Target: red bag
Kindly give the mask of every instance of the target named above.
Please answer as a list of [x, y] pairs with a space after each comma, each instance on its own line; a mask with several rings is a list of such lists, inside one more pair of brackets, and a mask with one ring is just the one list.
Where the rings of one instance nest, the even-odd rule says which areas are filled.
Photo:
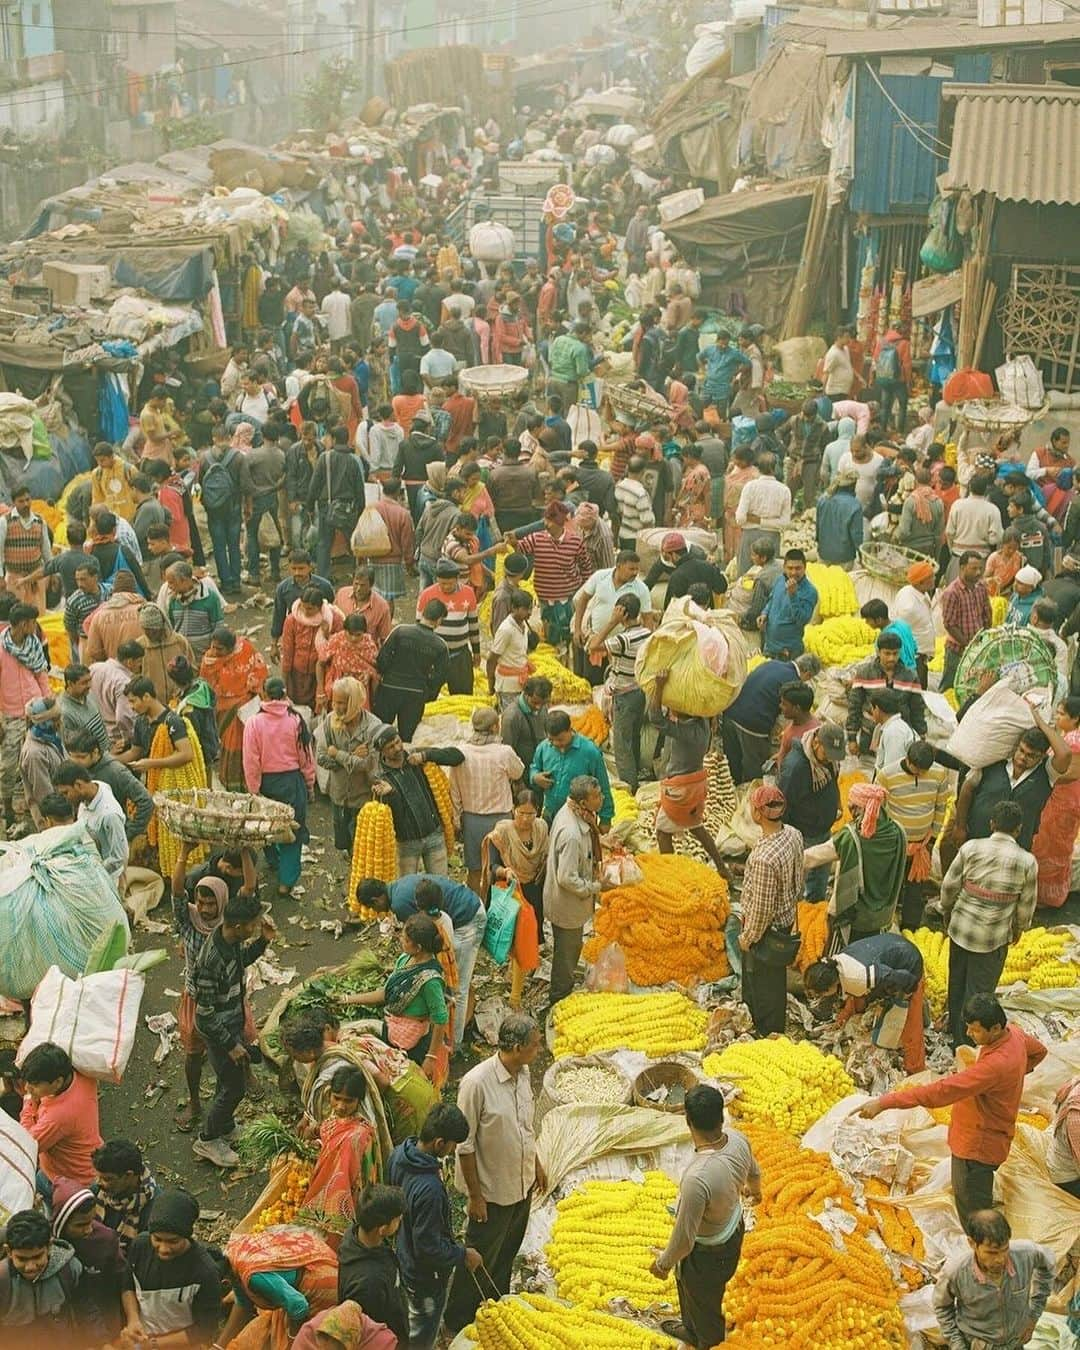
[[943, 398], [948, 405], [955, 405], [974, 399], [992, 400], [996, 395], [991, 375], [973, 368], [964, 368], [954, 372], [946, 382], [943, 388]]
[[520, 903], [512, 948], [512, 957], [523, 972], [528, 973], [538, 969], [540, 964], [538, 923], [533, 908], [524, 898], [519, 889], [516, 893]]

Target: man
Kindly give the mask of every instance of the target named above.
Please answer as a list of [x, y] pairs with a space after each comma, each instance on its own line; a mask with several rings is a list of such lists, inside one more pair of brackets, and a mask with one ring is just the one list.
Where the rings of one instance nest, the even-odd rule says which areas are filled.
[[443, 875], [448, 872], [447, 844], [441, 819], [431, 787], [423, 771], [424, 764], [429, 763], [450, 767], [463, 763], [464, 753], [456, 747], [439, 748], [435, 747], [406, 751], [401, 737], [392, 725], [387, 725], [375, 737], [373, 746], [379, 757], [372, 775], [373, 794], [390, 807], [397, 846], [397, 870], [402, 876], [422, 871]]
[[711, 599], [706, 608], [712, 608], [711, 596], [727, 592], [727, 581], [722, 570], [708, 560], [706, 553], [700, 546], [687, 543], [685, 536], [679, 532], [673, 531], [663, 535], [657, 560], [649, 570], [644, 583], [649, 591], [666, 577], [668, 582], [664, 600], [664, 609], [674, 600], [688, 594], [693, 586], [703, 583]]
[[263, 518], [267, 517], [278, 543], [267, 548], [271, 582], [276, 585], [281, 580], [280, 565], [283, 540], [278, 511], [279, 494], [285, 483], [286, 469], [286, 451], [283, 445], [272, 438], [268, 427], [260, 447], [254, 447], [247, 452], [248, 469], [251, 492], [245, 526], [249, 583], [259, 584], [261, 564], [259, 530]]
[[[583, 652], [592, 635], [609, 627], [615, 606], [623, 596], [634, 595], [639, 603], [639, 615], [652, 615], [652, 602], [650, 590], [639, 577], [640, 561], [637, 553], [631, 550], [622, 550], [617, 554], [614, 567], [592, 572], [574, 597], [574, 615], [573, 638], [576, 647]], [[590, 658], [582, 672], [593, 686], [603, 682], [603, 648], [596, 648], [597, 655]]]
[[934, 1311], [950, 1350], [963, 1350], [975, 1346], [1019, 1348], [1030, 1342], [1053, 1287], [1056, 1259], [1052, 1250], [1029, 1241], [1011, 1242], [1011, 1229], [1004, 1213], [989, 1207], [970, 1214], [967, 1231], [970, 1250], [952, 1258], [939, 1277], [934, 1290]]
[[11, 1350], [34, 1350], [46, 1344], [64, 1350], [93, 1343], [105, 1331], [96, 1302], [90, 1292], [87, 1274], [71, 1243], [55, 1235], [45, 1214], [30, 1208], [11, 1213], [6, 1224], [4, 1255], [0, 1262], [0, 1285], [6, 1293], [0, 1313], [0, 1340]]
[[[382, 495], [372, 508], [383, 520], [390, 545], [390, 551], [373, 559], [371, 564], [379, 592], [389, 605], [392, 617], [394, 602], [405, 595], [406, 587], [405, 572], [414, 573], [415, 541], [413, 520], [409, 511], [402, 503], [402, 485], [397, 479], [389, 478], [382, 484]], [[353, 552], [363, 567], [364, 556], [362, 551], [354, 548]]]
[[475, 1272], [484, 1261], [480, 1251], [456, 1243], [449, 1197], [442, 1179], [442, 1160], [453, 1156], [469, 1136], [469, 1124], [459, 1107], [439, 1102], [429, 1112], [417, 1136], [408, 1137], [392, 1151], [386, 1167], [387, 1180], [403, 1192], [404, 1214], [396, 1239], [396, 1251], [408, 1305], [410, 1350], [435, 1350], [449, 1294], [451, 1276], [462, 1267]]
[[628, 461], [625, 474], [614, 486], [614, 503], [619, 523], [619, 549], [632, 551], [636, 549], [638, 536], [642, 530], [654, 527], [656, 523], [651, 496], [643, 481], [647, 463], [643, 455], [635, 454]]
[[401, 1346], [408, 1344], [408, 1316], [397, 1259], [390, 1242], [398, 1233], [405, 1208], [404, 1196], [401, 1189], [369, 1182], [357, 1195], [355, 1221], [342, 1238], [339, 1256], [337, 1297], [339, 1302], [352, 1301], [357, 1303], [371, 1320], [388, 1328]]
[[827, 351], [823, 360], [822, 373], [825, 394], [831, 398], [848, 399], [853, 392], [855, 375], [849, 350], [851, 334], [847, 328], [841, 328], [836, 331], [833, 342]]
[[673, 712], [664, 706], [663, 697], [670, 671], [656, 671], [649, 706], [649, 722], [661, 732], [667, 754], [667, 762], [661, 782], [659, 804], [655, 824], [658, 851], [662, 854], [673, 854], [675, 836], [686, 830], [700, 843], [720, 873], [727, 876], [727, 868], [704, 821], [709, 776], [704, 767], [704, 758], [709, 748], [712, 731], [711, 719]]
[[546, 388], [546, 394], [557, 394], [562, 398], [564, 407], [570, 408], [579, 402], [580, 384], [588, 378], [592, 370], [592, 353], [587, 343], [590, 331], [588, 324], [579, 321], [574, 323], [570, 332], [560, 334], [551, 341], [548, 351], [548, 363], [549, 375]]
[[606, 625], [594, 628], [587, 650], [606, 654], [608, 665], [606, 687], [611, 697], [611, 747], [618, 775], [632, 793], [637, 791], [643, 767], [642, 739], [646, 717], [646, 697], [636, 678], [636, 657], [653, 630], [640, 620], [641, 604], [637, 594], [623, 594], [615, 601]]
[[40, 611], [45, 608], [46, 597], [45, 570], [53, 556], [50, 535], [44, 521], [32, 508], [31, 489], [26, 483], [17, 483], [11, 491], [12, 510], [0, 517], [0, 572], [7, 588], [20, 599], [35, 604]]
[[1034, 728], [1022, 733], [1011, 758], [968, 773], [958, 796], [952, 835], [957, 846], [968, 839], [985, 838], [992, 832], [991, 817], [998, 803], [1008, 801], [1015, 803], [1021, 810], [1021, 824], [1018, 840], [1021, 848], [1030, 850], [1039, 826], [1041, 815], [1055, 780], [1069, 770], [1070, 756], [1055, 750], [1048, 763], [1049, 740], [1043, 731]]
[[[132, 771], [144, 774], [151, 769], [180, 768], [192, 762], [194, 753], [184, 720], [157, 697], [153, 683], [147, 677], [143, 676], [132, 681], [127, 694], [137, 717], [130, 746], [116, 753], [116, 757], [129, 766]], [[163, 724], [166, 728], [173, 750], [162, 757], [149, 757], [158, 727]]]
[[872, 728], [872, 744], [877, 747], [874, 751], [875, 776], [900, 761], [917, 736], [902, 714], [903, 710], [902, 694], [898, 690], [889, 688], [878, 688], [870, 694], [867, 704], [867, 709]]
[[220, 1168], [235, 1167], [241, 1160], [229, 1142], [236, 1128], [234, 1112], [244, 1097], [247, 1078], [245, 1070], [250, 1060], [258, 1056], [257, 1047], [244, 1045], [243, 1036], [245, 1021], [245, 970], [258, 959], [277, 935], [272, 920], [266, 916], [256, 895], [238, 895], [227, 900], [220, 925], [207, 937], [196, 957], [192, 971], [195, 990], [195, 1029], [206, 1043], [208, 1057], [216, 1078], [215, 1092], [202, 1130], [193, 1142], [193, 1153]]
[[904, 757], [875, 774], [875, 782], [885, 790], [887, 813], [905, 832], [909, 865], [901, 897], [901, 928], [912, 931], [921, 925], [934, 845], [942, 829], [950, 793], [948, 769], [935, 762], [933, 747], [924, 740], [917, 740], [908, 746]]
[[334, 286], [323, 299], [321, 307], [321, 316], [333, 351], [338, 352], [352, 332], [352, 300], [349, 286], [336, 277]]
[[940, 688], [942, 692], [952, 687], [962, 654], [975, 636], [992, 625], [992, 612], [988, 590], [983, 580], [984, 558], [977, 552], [969, 550], [961, 554], [959, 561], [959, 575], [943, 589], [941, 600], [942, 621], [946, 631], [944, 667]]
[[827, 492], [817, 500], [815, 527], [819, 558], [822, 562], [839, 565], [849, 571], [858, 556], [864, 538], [864, 517], [862, 507], [855, 494], [857, 477], [852, 471], [837, 475]]
[[[164, 702], [172, 696], [174, 691], [168, 675], [169, 667], [175, 659], [181, 656], [192, 665], [197, 665], [191, 646], [186, 637], [174, 631], [166, 618], [164, 609], [155, 603], [146, 603], [139, 610], [140, 633], [138, 639], [143, 651], [143, 657], [141, 674], [151, 679], [157, 696]], [[166, 587], [166, 598], [170, 594]]]
[[675, 1269], [681, 1322], [660, 1324], [669, 1335], [699, 1350], [710, 1350], [725, 1339], [726, 1327], [722, 1307], [725, 1290], [738, 1264], [744, 1235], [742, 1195], [755, 1205], [761, 1203], [761, 1173], [747, 1138], [740, 1132], [725, 1126], [724, 1094], [708, 1084], [697, 1084], [686, 1093], [684, 1112], [695, 1154], [681, 1176], [674, 1226], [667, 1244], [650, 1266], [651, 1275], [665, 1281]]
[[[881, 735], [875, 731], [869, 704], [873, 695], [888, 689], [897, 695], [897, 708], [914, 735], [925, 736], [927, 725], [925, 704], [916, 672], [900, 662], [901, 640], [894, 632], [881, 632], [877, 639], [874, 656], [857, 666], [853, 675], [848, 700], [847, 732], [848, 736], [848, 753], [854, 756], [870, 754], [880, 743]], [[886, 758], [882, 764], [887, 767], [897, 761]]]
[[144, 600], [135, 593], [135, 582], [126, 570], [122, 569], [115, 574], [113, 588], [104, 603], [94, 609], [85, 626], [85, 638], [81, 646], [82, 656], [87, 664], [99, 663], [116, 656], [121, 645], [137, 638], [140, 632], [138, 613]]
[[533, 676], [526, 681], [517, 699], [503, 710], [501, 721], [501, 734], [503, 743], [511, 747], [524, 765], [531, 765], [537, 749], [544, 739], [547, 709], [552, 693], [552, 682], [545, 677]]
[[750, 565], [750, 551], [754, 542], [763, 536], [771, 538], [778, 551], [782, 532], [791, 522], [792, 495], [789, 486], [776, 480], [776, 457], [769, 452], [759, 455], [757, 462], [759, 476], [746, 482], [741, 490], [735, 512], [735, 520], [741, 531], [738, 559], [739, 572], [745, 572]]
[[967, 1036], [979, 1049], [978, 1057], [967, 1067], [924, 1085], [906, 1088], [869, 1100], [857, 1113], [871, 1120], [883, 1111], [921, 1106], [930, 1109], [950, 1105], [952, 1109], [948, 1132], [954, 1204], [962, 1226], [970, 1233], [969, 1223], [975, 1213], [992, 1207], [994, 1174], [1008, 1156], [1015, 1130], [1025, 1077], [1047, 1056], [1046, 1047], [1017, 1026], [1008, 1024], [1005, 1012], [992, 994], [974, 994], [961, 1010]]
[[764, 764], [772, 757], [771, 733], [780, 713], [780, 700], [782, 687], [793, 680], [802, 680], [810, 684], [821, 671], [821, 661], [813, 654], [805, 653], [794, 660], [767, 660], [750, 671], [736, 699], [723, 714], [722, 729], [723, 746], [734, 781], [739, 785], [761, 777]]
[[101, 1145], [91, 1156], [96, 1176], [95, 1190], [97, 1197], [94, 1217], [118, 1234], [121, 1251], [125, 1254], [140, 1232], [145, 1231], [149, 1218], [149, 1208], [158, 1188], [138, 1146], [127, 1139], [115, 1138]]
[[889, 1015], [891, 1005], [906, 1004], [904, 1024], [899, 1038], [906, 1074], [922, 1072], [926, 1068], [924, 1017], [924, 961], [918, 946], [898, 933], [884, 932], [851, 942], [831, 957], [816, 961], [806, 968], [803, 976], [805, 992], [814, 1000], [842, 996], [845, 1001], [834, 1017], [838, 1027], [876, 1001], [886, 1005], [881, 1018]]
[[322, 331], [322, 322], [317, 313], [317, 303], [313, 294], [300, 299], [300, 311], [296, 315], [288, 340], [289, 355], [294, 361], [301, 357], [313, 357]]
[[767, 657], [789, 659], [803, 655], [803, 633], [818, 604], [818, 592], [806, 575], [806, 558], [802, 549], [792, 548], [785, 553], [782, 577], [777, 580], [765, 608], [757, 621], [763, 635], [763, 651]]
[[359, 563], [351, 584], [338, 589], [332, 602], [346, 617], [351, 613], [360, 614], [365, 620], [367, 633], [379, 649], [390, 635], [392, 624], [392, 612], [389, 603], [374, 586], [375, 570], [371, 564]]
[[845, 943], [878, 934], [892, 926], [906, 871], [906, 838], [902, 829], [888, 817], [885, 807], [886, 793], [879, 784], [856, 782], [848, 790], [848, 804], [851, 820], [824, 842], [804, 849], [804, 864], [808, 869], [838, 863], [830, 902], [830, 930], [838, 932]]
[[51, 693], [48, 677], [49, 663], [38, 629], [38, 610], [32, 605], [16, 603], [8, 611], [8, 623], [0, 629], [0, 718], [2, 722], [2, 749], [0, 753], [0, 782], [6, 823], [10, 826], [18, 821], [24, 829], [28, 811], [18, 773], [20, 752], [27, 731], [26, 708], [31, 700], [50, 697]]
[[612, 522], [618, 519], [615, 491], [615, 483], [612, 475], [598, 464], [599, 449], [593, 440], [582, 440], [576, 450], [581, 459], [577, 466], [577, 477], [579, 489], [585, 493], [587, 500]]
[[820, 468], [828, 433], [828, 424], [822, 419], [816, 398], [804, 403], [799, 415], [791, 419], [784, 431], [787, 450], [785, 478], [791, 489], [801, 486], [803, 509], [811, 509], [816, 503]]
[[936, 573], [934, 564], [928, 561], [918, 561], [907, 569], [907, 584], [900, 589], [892, 605], [892, 613], [896, 620], [906, 623], [912, 634], [916, 645], [916, 673], [920, 687], [924, 690], [928, 687], [929, 662], [935, 657], [936, 629], [931, 599], [935, 586]]
[[786, 961], [782, 945], [795, 929], [797, 904], [804, 890], [803, 838], [798, 830], [782, 821], [788, 802], [779, 787], [762, 784], [750, 794], [751, 816], [761, 830], [761, 839], [751, 850], [745, 866], [742, 897], [742, 928], [737, 942], [743, 954], [742, 996], [751, 1015], [757, 1037], [783, 1032], [786, 1019], [786, 968], [794, 953]]
[[532, 596], [526, 591], [515, 589], [510, 593], [510, 611], [494, 630], [487, 663], [489, 690], [498, 697], [500, 710], [510, 706], [516, 699], [531, 670], [528, 659], [530, 639], [533, 635], [529, 625], [533, 604]]
[[482, 868], [481, 842], [500, 820], [509, 820], [513, 812], [515, 791], [525, 771], [525, 765], [501, 739], [499, 733], [499, 714], [493, 707], [476, 707], [471, 713], [471, 732], [463, 744], [464, 762], [450, 771], [450, 795], [455, 817], [459, 816], [467, 883], [474, 888], [480, 887]]
[[420, 360], [419, 372], [425, 389], [430, 390], [435, 387], [453, 385], [456, 389], [455, 374], [457, 363], [453, 354], [445, 349], [442, 335], [437, 331], [431, 335], [429, 348]]
[[[522, 590], [525, 579], [531, 575], [531, 561], [520, 553], [510, 553], [504, 561], [502, 579], [491, 593], [491, 599], [489, 617], [491, 634], [494, 635], [511, 612], [514, 602], [513, 597]], [[530, 594], [530, 608], [533, 601]]]
[[422, 718], [425, 704], [436, 697], [447, 680], [450, 667], [450, 655], [446, 642], [435, 632], [447, 617], [447, 607], [442, 599], [428, 599], [419, 615], [416, 624], [403, 624], [394, 628], [379, 652], [376, 665], [381, 679], [374, 700], [374, 712], [387, 724], [397, 723], [402, 739], [410, 741]]
[[1059, 678], [1059, 688], [1063, 689], [1069, 687], [1071, 655], [1068, 644], [1062, 639], [1057, 630], [1061, 622], [1059, 609], [1053, 600], [1043, 598], [1036, 601], [1031, 609], [1029, 625], [1053, 652]]
[[54, 786], [77, 811], [77, 817], [86, 827], [99, 853], [106, 871], [119, 891], [122, 886], [129, 855], [129, 845], [125, 827], [126, 821], [124, 813], [110, 789], [105, 783], [94, 780], [86, 769], [70, 760], [59, 766], [54, 776]]
[[204, 578], [196, 579], [192, 565], [187, 562], [176, 562], [168, 568], [165, 575], [169, 596], [166, 607], [166, 618], [173, 629], [189, 643], [196, 667], [209, 648], [213, 631], [224, 619], [224, 608], [220, 594]]
[[752, 565], [746, 574], [738, 578], [729, 596], [728, 607], [738, 619], [740, 629], [758, 633], [757, 620], [764, 611], [777, 581], [783, 574], [783, 562], [775, 556], [775, 543], [771, 538], [763, 536], [755, 541], [751, 548]]
[[342, 533], [348, 545], [365, 501], [365, 489], [363, 471], [359, 460], [353, 452], [347, 427], [340, 426], [334, 429], [331, 449], [322, 452], [313, 470], [306, 507], [318, 525], [316, 563], [320, 576], [329, 574], [335, 534]]
[[199, 479], [202, 503], [206, 514], [218, 576], [223, 594], [227, 596], [242, 595], [240, 538], [243, 521], [243, 503], [253, 495], [246, 455], [230, 444], [225, 426], [219, 425], [213, 429], [213, 445], [200, 456]]
[[[61, 737], [65, 740], [83, 731], [90, 733], [103, 753], [109, 751], [110, 741], [100, 710], [90, 694], [91, 674], [88, 667], [79, 663], [72, 663], [63, 670], [64, 688], [58, 700], [61, 711]], [[49, 690], [43, 689], [42, 696]]]
[[522, 462], [520, 441], [508, 440], [503, 447], [502, 461], [490, 471], [487, 487], [495, 509], [497, 523], [501, 531], [506, 532], [525, 527], [537, 518], [538, 506], [542, 496], [539, 476], [533, 465]]
[[120, 571], [126, 571], [135, 580], [135, 589], [146, 598], [149, 594], [149, 587], [141, 568], [141, 556], [134, 533], [128, 521], [103, 508], [95, 508], [91, 510], [90, 529], [92, 541], [90, 556], [98, 562], [103, 583], [111, 589]]
[[433, 425], [431, 414], [422, 408], [413, 417], [409, 432], [399, 444], [391, 475], [405, 484], [410, 508], [414, 518], [419, 522], [420, 511], [419, 498], [420, 487], [428, 480], [429, 465], [446, 463], [441, 446], [432, 432]]
[[1018, 941], [1030, 924], [1037, 900], [1038, 865], [1033, 855], [1017, 841], [1023, 827], [1023, 813], [1015, 800], [996, 803], [990, 818], [990, 837], [969, 839], [960, 848], [942, 881], [939, 904], [949, 937], [949, 1004], [950, 1030], [954, 1047], [968, 1042], [964, 1034], [963, 1010], [968, 997], [977, 993], [993, 994], [998, 984], [1010, 944]]
[[64, 747], [70, 762], [86, 770], [92, 778], [109, 788], [123, 815], [125, 831], [129, 843], [146, 833], [154, 810], [153, 800], [142, 782], [127, 765], [114, 758], [112, 754], [102, 752], [92, 734], [84, 731], [66, 740]]
[[1037, 513], [1032, 492], [1024, 490], [1013, 493], [1008, 506], [1009, 526], [1020, 532], [1020, 550], [1028, 566], [1039, 572], [1040, 577], [1052, 574], [1054, 548], [1046, 518], [1052, 527], [1055, 523], [1041, 507]]
[[[540, 1030], [532, 1017], [512, 1012], [500, 1022], [497, 1052], [465, 1073], [458, 1086], [457, 1103], [469, 1124], [469, 1137], [457, 1149], [455, 1182], [459, 1192], [467, 1197], [466, 1244], [480, 1253], [492, 1285], [503, 1296], [509, 1292], [512, 1265], [524, 1240], [533, 1188], [545, 1186], [545, 1175], [537, 1158], [533, 1124], [535, 1108], [529, 1070], [541, 1048]], [[481, 1289], [467, 1273], [459, 1270], [454, 1278], [446, 1314], [447, 1325], [454, 1333], [473, 1320], [480, 1302], [491, 1295], [487, 1288]]]
[[118, 515], [130, 523], [134, 515], [135, 504], [131, 489], [131, 481], [137, 472], [135, 466], [119, 456], [113, 445], [105, 441], [96, 443], [92, 452], [95, 465], [90, 477], [92, 506], [104, 506], [111, 514]]
[[[543, 891], [543, 911], [553, 930], [553, 948], [548, 1001], [552, 1007], [571, 993], [583, 941], [584, 925], [592, 919], [595, 905], [602, 888], [599, 878], [600, 854], [599, 834], [606, 827], [598, 822], [598, 812], [604, 809], [605, 791], [597, 777], [578, 773], [569, 783], [567, 793], [552, 821]], [[549, 722], [565, 715], [549, 714]]]
[[695, 309], [688, 320], [675, 330], [675, 336], [669, 351], [668, 358], [671, 373], [684, 383], [689, 383], [686, 376], [693, 376], [696, 381], [700, 360], [700, 334], [707, 312], [700, 309]]
[[568, 529], [569, 509], [562, 503], [553, 501], [544, 512], [543, 529], [528, 534], [517, 540], [517, 548], [534, 561], [534, 582], [546, 639], [552, 645], [557, 647], [568, 643], [573, 612], [572, 598], [591, 573], [591, 563], [581, 535]]
[[1004, 528], [998, 508], [986, 498], [992, 482], [988, 476], [978, 472], [973, 475], [968, 484], [968, 495], [955, 502], [950, 510], [945, 528], [945, 541], [951, 557], [948, 576], [954, 579], [958, 569], [963, 569], [963, 554], [973, 554], [983, 561], [1001, 543]]
[[288, 566], [289, 576], [280, 582], [275, 589], [270, 631], [270, 660], [275, 663], [280, 660], [280, 641], [284, 626], [285, 619], [305, 590], [314, 587], [320, 591], [326, 601], [335, 602], [334, 587], [325, 576], [316, 575], [313, 561], [307, 550], [295, 549], [289, 553]]
[[602, 795], [600, 809], [601, 833], [606, 833], [615, 814], [606, 767], [598, 746], [572, 729], [568, 714], [561, 710], [548, 713], [545, 725], [547, 738], [538, 745], [529, 768], [529, 785], [544, 793], [544, 816], [550, 824], [566, 799], [572, 782], [581, 776], [591, 776], [599, 783]]
[[698, 358], [698, 370], [704, 374], [703, 396], [705, 404], [715, 406], [721, 419], [726, 419], [736, 373], [751, 366], [750, 359], [740, 350], [731, 346], [730, 335], [721, 331], [716, 334], [715, 344], [701, 352]]
[[[840, 811], [840, 797], [838, 783], [838, 765], [843, 761], [845, 750], [843, 730], [833, 723], [816, 725], [793, 743], [779, 765], [777, 782], [787, 801], [786, 822], [800, 832], [807, 848], [825, 842], [831, 835]], [[826, 898], [831, 869], [826, 865], [805, 872], [804, 898], [815, 903]], [[801, 683], [794, 686], [795, 692], [810, 692]]]
[[436, 565], [436, 582], [419, 593], [417, 600], [417, 622], [422, 620], [425, 608], [431, 601], [439, 601], [447, 612], [435, 628], [435, 635], [444, 642], [447, 652], [445, 681], [450, 694], [471, 694], [474, 683], [473, 669], [480, 664], [480, 641], [478, 603], [474, 589], [461, 583], [459, 565], [451, 559], [443, 556]]
[[57, 730], [60, 718], [60, 709], [55, 698], [36, 696], [26, 704], [25, 710], [28, 727], [18, 755], [19, 782], [22, 788], [24, 810], [28, 810], [29, 819], [24, 815], [14, 829], [15, 816], [13, 801], [12, 823], [8, 833], [8, 839], [45, 827], [39, 803], [55, 791], [53, 776], [64, 758], [64, 748]]

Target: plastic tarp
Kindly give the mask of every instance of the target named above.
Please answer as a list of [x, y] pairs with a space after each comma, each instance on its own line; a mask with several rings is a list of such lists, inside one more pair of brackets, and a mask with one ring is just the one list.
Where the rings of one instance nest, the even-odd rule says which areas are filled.
[[162, 300], [175, 301], [202, 300], [210, 290], [213, 282], [214, 256], [211, 247], [198, 246], [191, 250], [176, 248], [142, 248], [134, 246], [123, 251], [115, 259], [114, 278], [117, 286], [125, 286], [143, 290]]
[[667, 233], [681, 246], [688, 243], [709, 247], [718, 247], [784, 237], [792, 231], [805, 229], [812, 199], [821, 179], [813, 177], [760, 189], [727, 194], [709, 199], [701, 209], [668, 224]]
[[773, 46], [756, 74], [743, 110], [741, 163], [764, 163], [769, 177], [790, 180], [824, 169], [828, 159], [828, 152], [822, 142], [821, 129], [831, 91], [827, 58], [823, 46], [787, 42]]

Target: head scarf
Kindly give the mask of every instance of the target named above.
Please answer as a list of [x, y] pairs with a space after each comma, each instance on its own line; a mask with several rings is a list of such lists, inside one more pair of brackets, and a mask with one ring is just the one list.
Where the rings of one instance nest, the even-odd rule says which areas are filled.
[[1013, 581], [1026, 585], [1034, 587], [1038, 587], [1042, 581], [1042, 573], [1036, 568], [1030, 565], [1025, 565], [1018, 570]]
[[221, 924], [225, 906], [229, 898], [228, 886], [224, 879], [211, 875], [206, 875], [198, 880], [195, 889], [204, 888], [212, 892], [219, 905], [219, 916], [214, 922], [204, 920], [195, 903], [188, 903], [189, 919], [197, 932], [204, 936], [212, 934]]
[[932, 520], [932, 503], [936, 497], [932, 487], [928, 484], [919, 484], [913, 489], [911, 496], [915, 517], [923, 524], [929, 524]]
[[786, 809], [786, 798], [783, 792], [777, 786], [769, 784], [763, 784], [750, 792], [750, 807], [771, 819], [779, 819]]
[[332, 694], [342, 693], [346, 698], [346, 706], [343, 715], [331, 710], [330, 720], [333, 730], [338, 733], [357, 719], [364, 708], [364, 689], [359, 680], [351, 676], [343, 676], [335, 681], [332, 688]]
[[[577, 507], [575, 514], [575, 522], [578, 526], [587, 525], [590, 529], [599, 517], [599, 508], [591, 502], [584, 502]], [[590, 532], [586, 530], [582, 532]]]
[[147, 1232], [165, 1232], [188, 1238], [192, 1237], [195, 1223], [200, 1213], [198, 1201], [187, 1192], [179, 1189], [159, 1190], [150, 1207]]
[[367, 1320], [359, 1304], [352, 1300], [347, 1300], [323, 1314], [315, 1327], [316, 1334], [335, 1341], [345, 1350], [358, 1350], [366, 1333], [365, 1324]]
[[913, 585], [933, 578], [935, 574], [934, 565], [928, 561], [920, 561], [912, 564], [907, 571], [907, 581]]
[[863, 838], [872, 838], [875, 834], [879, 815], [886, 798], [886, 790], [875, 784], [860, 784], [852, 785], [849, 791], [849, 806], [860, 808], [862, 815], [859, 824], [859, 832]]
[[812, 728], [799, 737], [810, 768], [813, 791], [821, 791], [831, 782], [835, 782], [838, 775], [838, 768], [835, 762], [827, 758], [826, 763], [821, 763], [814, 751], [818, 728]]
[[230, 446], [238, 450], [246, 451], [252, 448], [255, 427], [249, 422], [239, 422], [233, 430]]
[[428, 485], [435, 491], [441, 493], [445, 492], [448, 470], [446, 462], [436, 462], [427, 464], [426, 473]]

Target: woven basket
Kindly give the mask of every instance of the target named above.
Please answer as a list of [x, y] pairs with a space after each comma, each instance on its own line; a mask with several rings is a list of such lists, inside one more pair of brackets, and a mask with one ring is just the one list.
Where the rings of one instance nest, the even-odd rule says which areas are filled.
[[459, 373], [460, 388], [481, 401], [495, 397], [512, 398], [526, 387], [530, 373], [527, 368], [513, 365], [499, 364], [466, 368]]
[[231, 847], [255, 847], [273, 843], [291, 843], [295, 836], [295, 818], [291, 807], [262, 796], [198, 788], [169, 790], [156, 793], [153, 799], [162, 823], [179, 838], [196, 843], [208, 843]]
[[968, 400], [960, 407], [961, 422], [969, 428], [987, 431], [1021, 430], [1032, 421], [1042, 417], [1049, 409], [1045, 406], [1041, 409], [1027, 409], [1004, 401]]
[[[668, 1113], [683, 1113], [685, 1094], [699, 1082], [697, 1075], [684, 1064], [674, 1061], [662, 1061], [651, 1066], [638, 1075], [634, 1081], [633, 1098], [635, 1105]], [[683, 1089], [681, 1096], [672, 1101], [659, 1102], [649, 1099], [649, 1095], [658, 1089], [679, 1087]]]
[[980, 679], [988, 671], [994, 671], [1000, 679], [1011, 676], [1010, 686], [1020, 693], [1055, 685], [1058, 675], [1054, 651], [1034, 630], [1027, 627], [998, 627], [984, 630], [975, 636], [962, 654], [954, 680], [956, 699], [961, 703], [979, 690]]
[[882, 540], [861, 545], [859, 552], [862, 567], [869, 575], [897, 586], [906, 585], [908, 568], [918, 562], [930, 562], [937, 569], [934, 559], [916, 551], [891, 542]]
[[675, 414], [672, 406], [661, 396], [651, 389], [640, 390], [618, 385], [605, 385], [604, 394], [614, 413], [622, 420], [649, 422], [659, 417], [671, 417]]

